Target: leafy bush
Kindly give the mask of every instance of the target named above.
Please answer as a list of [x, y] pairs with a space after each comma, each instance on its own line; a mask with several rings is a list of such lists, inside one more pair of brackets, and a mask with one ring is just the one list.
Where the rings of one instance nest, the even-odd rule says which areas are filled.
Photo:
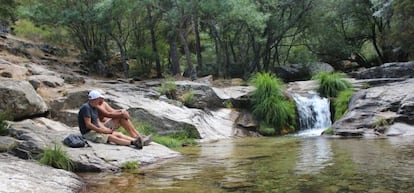
[[318, 80], [319, 84], [318, 92], [319, 92], [321, 96], [329, 98], [334, 98], [338, 96], [339, 92], [351, 88], [351, 84], [347, 81], [343, 79], [346, 76], [342, 73], [334, 73], [320, 72], [311, 79]]
[[8, 133], [9, 122], [8, 124], [6, 121], [7, 120], [12, 120], [13, 118], [12, 119], [12, 114], [8, 111], [3, 111], [5, 112], [0, 112], [0, 135], [7, 135]]
[[276, 133], [280, 133], [281, 130], [287, 128], [295, 128], [296, 122], [296, 114], [294, 102], [287, 100], [283, 93], [283, 82], [278, 78], [273, 76], [268, 73], [257, 73], [252, 79], [251, 81], [256, 88], [254, 92], [252, 97], [253, 109], [253, 114], [270, 127], [274, 127], [276, 129]]
[[53, 148], [46, 148], [43, 153], [39, 161], [43, 164], [51, 166], [55, 168], [62, 169], [69, 171], [73, 171], [74, 167], [74, 163], [70, 160], [68, 155], [66, 151], [62, 150], [61, 146], [56, 144], [55, 144]]
[[339, 93], [337, 98], [336, 98], [334, 103], [335, 111], [334, 117], [335, 121], [339, 119], [346, 113], [348, 109], [348, 105], [351, 98], [353, 94], [353, 90], [351, 89], [347, 89], [340, 92]]

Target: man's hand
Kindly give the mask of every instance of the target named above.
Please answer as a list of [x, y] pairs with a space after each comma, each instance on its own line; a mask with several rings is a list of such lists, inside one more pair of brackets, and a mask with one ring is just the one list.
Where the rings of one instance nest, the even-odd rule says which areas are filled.
[[108, 134], [112, 134], [113, 132], [114, 131], [110, 128], [104, 127], [105, 128], [101, 128], [103, 129], [103, 133]]
[[120, 111], [122, 115], [122, 118], [129, 119], [130, 119], [130, 116], [127, 110], [123, 109], [120, 110]]

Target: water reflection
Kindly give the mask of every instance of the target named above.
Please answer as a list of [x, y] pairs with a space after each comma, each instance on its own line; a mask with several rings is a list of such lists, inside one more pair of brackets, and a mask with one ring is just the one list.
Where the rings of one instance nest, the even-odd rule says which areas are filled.
[[315, 174], [319, 172], [324, 168], [329, 165], [333, 155], [329, 141], [323, 137], [316, 137], [312, 138], [305, 138], [301, 142], [300, 149], [299, 147], [298, 157], [295, 169], [296, 174]]
[[89, 184], [86, 193], [127, 192], [133, 193], [174, 192], [284, 192], [307, 193], [313, 192], [334, 193], [350, 192], [355, 193], [410, 193], [414, 191], [414, 139], [406, 138], [372, 139], [339, 139], [319, 137], [305, 138], [282, 137], [278, 138], [247, 138], [221, 141], [214, 143], [204, 144], [198, 147], [188, 147], [180, 150], [184, 154], [183, 158], [169, 161], [154, 168], [141, 168], [138, 174], [102, 174], [83, 175]]

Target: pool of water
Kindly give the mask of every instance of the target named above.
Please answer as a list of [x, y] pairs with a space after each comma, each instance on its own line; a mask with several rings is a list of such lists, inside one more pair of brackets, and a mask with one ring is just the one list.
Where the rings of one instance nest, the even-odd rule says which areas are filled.
[[127, 193], [188, 192], [283, 192], [294, 193], [310, 193], [314, 192], [329, 193], [363, 193], [414, 193], [414, 137], [378, 139], [346, 139], [319, 137], [274, 137], [272, 138], [245, 138], [219, 141], [214, 143], [202, 144], [196, 147], [187, 147], [176, 150], [183, 153], [183, 157], [171, 160], [149, 167], [141, 168], [136, 172], [120, 173], [80, 174], [88, 184], [83, 193], [104, 193], [123, 192]]

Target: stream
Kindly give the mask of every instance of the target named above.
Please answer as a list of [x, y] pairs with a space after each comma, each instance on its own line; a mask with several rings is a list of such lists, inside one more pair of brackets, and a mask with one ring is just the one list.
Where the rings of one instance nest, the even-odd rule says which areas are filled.
[[324, 137], [320, 136], [316, 137], [287, 136], [267, 138], [261, 137], [224, 140], [213, 143], [205, 143], [195, 147], [185, 147], [176, 150], [183, 153], [183, 157], [163, 162], [149, 168], [142, 167], [137, 171], [112, 174], [105, 173], [99, 174], [80, 174], [87, 183], [84, 193], [101, 193], [126, 192], [130, 193], [181, 192], [276, 192], [309, 193], [315, 192], [330, 193], [360, 192], [375, 193], [409, 193], [414, 192], [414, 137], [375, 139], [358, 139], [354, 138], [346, 139]]
[[[321, 136], [321, 132], [331, 125], [328, 100], [320, 97], [315, 93], [308, 93], [304, 95], [294, 95], [299, 114], [300, 123], [299, 130], [295, 135], [274, 137], [253, 137], [224, 139], [211, 143], [201, 143], [197, 146], [175, 149], [182, 153], [182, 157], [147, 167], [140, 168], [136, 171], [111, 174], [106, 173], [94, 174], [83, 173], [79, 175], [86, 181], [87, 185], [81, 193], [112, 193], [116, 192], [139, 193], [185, 192], [190, 193], [242, 192], [309, 193], [414, 193], [414, 136], [382, 138], [341, 138]], [[223, 129], [218, 122], [215, 126], [210, 122], [214, 129]]]

